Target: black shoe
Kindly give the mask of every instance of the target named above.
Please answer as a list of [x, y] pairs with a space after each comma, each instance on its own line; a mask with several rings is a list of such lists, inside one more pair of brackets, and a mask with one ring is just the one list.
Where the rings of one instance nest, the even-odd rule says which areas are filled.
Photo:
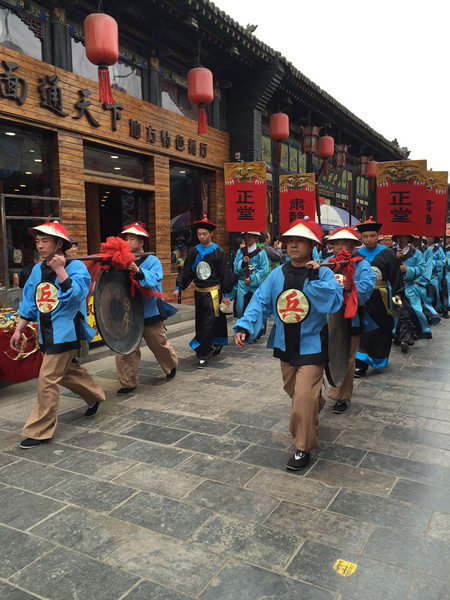
[[214, 347], [213, 356], [217, 356], [221, 353], [223, 346], [221, 345], [217, 345], [215, 346]]
[[310, 454], [302, 451], [297, 450], [292, 458], [288, 462], [286, 466], [287, 469], [295, 471], [300, 470], [304, 468], [309, 464], [310, 460]]
[[136, 389], [136, 387], [132, 387], [130, 388], [120, 388], [116, 393], [116, 395], [120, 396], [125, 395], [130, 393]]
[[49, 439], [39, 439], [27, 438], [23, 440], [22, 440], [20, 444], [20, 447], [24, 449], [29, 449], [42, 444], [46, 443], [50, 441]]
[[444, 313], [442, 313], [442, 317], [445, 319], [448, 319], [449, 317], [448, 313], [446, 312]]
[[200, 359], [198, 364], [197, 367], [198, 369], [202, 369], [207, 367], [208, 363], [208, 361], [204, 359]]
[[88, 417], [93, 416], [97, 413], [99, 406], [99, 402], [96, 402], [96, 403], [88, 408], [84, 414], [84, 416]]
[[426, 332], [423, 334], [424, 338], [425, 339], [433, 339], [432, 333], [430, 332]]
[[408, 343], [403, 341], [401, 344], [400, 343], [402, 353], [407, 353], [409, 348], [409, 347]]
[[336, 414], [340, 414], [344, 413], [347, 409], [347, 404], [345, 401], [341, 403], [336, 402], [333, 408], [333, 413]]
[[175, 377], [176, 373], [176, 367], [174, 367], [169, 374], [166, 375], [166, 378], [169, 379], [173, 379]]
[[354, 374], [354, 378], [360, 378], [365, 376], [366, 374], [366, 369], [358, 368], [356, 368]]

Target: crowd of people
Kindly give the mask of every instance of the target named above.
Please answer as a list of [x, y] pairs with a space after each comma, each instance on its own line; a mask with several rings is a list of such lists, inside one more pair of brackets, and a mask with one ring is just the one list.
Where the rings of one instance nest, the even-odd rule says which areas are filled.
[[[338, 415], [345, 413], [352, 398], [354, 378], [363, 377], [370, 367], [379, 370], [387, 368], [392, 343], [398, 344], [403, 352], [407, 352], [417, 339], [432, 339], [431, 327], [448, 317], [448, 279], [447, 266], [450, 248], [444, 248], [437, 238], [426, 238], [425, 246], [415, 235], [379, 235], [382, 224], [370, 219], [354, 227], [340, 227], [325, 239], [320, 225], [306, 219], [299, 221], [271, 246], [268, 232], [244, 231], [241, 245], [231, 267], [224, 250], [212, 240], [217, 226], [205, 216], [192, 225], [199, 244], [187, 250], [179, 264], [174, 299], [192, 283], [195, 287], [195, 334], [189, 345], [197, 355], [197, 368], [203, 369], [228, 344], [227, 313], [234, 299], [235, 321], [233, 327], [236, 345], [241, 348], [265, 335], [268, 318], [274, 318], [267, 345], [280, 362], [284, 388], [292, 403], [289, 427], [296, 450], [286, 466], [290, 470], [298, 471], [308, 466], [311, 451], [318, 447], [319, 414], [326, 404], [323, 394], [324, 373], [329, 360], [328, 316], [341, 311], [341, 319], [349, 336], [348, 359], [339, 384], [329, 387], [328, 396], [334, 402], [333, 412]], [[66, 256], [76, 257], [77, 244], [61, 224], [49, 222], [30, 229], [38, 254], [25, 284], [19, 310], [21, 318], [11, 339], [11, 348], [19, 350], [22, 332], [29, 321], [37, 321], [43, 361], [39, 377], [37, 402], [24, 427], [21, 448], [32, 448], [51, 440], [56, 427], [60, 384], [80, 395], [87, 404], [86, 416], [94, 416], [105, 397], [104, 392], [74, 357], [83, 340], [91, 341], [96, 332], [87, 324], [86, 301], [91, 285], [90, 276], [84, 263], [78, 260], [66, 261]], [[178, 359], [167, 337], [164, 322], [176, 309], [162, 299], [163, 266], [156, 256], [144, 252], [149, 235], [143, 223], [132, 223], [118, 233], [127, 243], [135, 258], [127, 267], [136, 284], [155, 293], [144, 297], [144, 340], [169, 380], [175, 379]], [[138, 387], [138, 368], [141, 354], [139, 348], [128, 354], [115, 354], [119, 397], [131, 393]], [[287, 257], [280, 251], [283, 245], [287, 251]]]

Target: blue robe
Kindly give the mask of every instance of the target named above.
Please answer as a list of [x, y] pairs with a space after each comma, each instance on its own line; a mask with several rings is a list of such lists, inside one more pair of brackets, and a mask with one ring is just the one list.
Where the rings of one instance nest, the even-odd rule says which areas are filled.
[[247, 294], [251, 295], [257, 290], [259, 286], [269, 273], [270, 267], [267, 253], [259, 247], [257, 253], [250, 253], [249, 257], [249, 270], [250, 286], [245, 285], [246, 273], [245, 263], [243, 261], [243, 254], [240, 248], [236, 255], [233, 266], [234, 272], [238, 278], [235, 288], [235, 295], [236, 311], [238, 318], [242, 317], [246, 304], [244, 299]]
[[[407, 268], [403, 275], [405, 284], [405, 294], [409, 300], [418, 320], [423, 334], [428, 334], [432, 333], [426, 317], [422, 309], [422, 301], [426, 299], [427, 294], [426, 289], [426, 285], [427, 279], [423, 276], [427, 269], [425, 258], [421, 252], [411, 247], [409, 251], [405, 256], [403, 262]], [[416, 333], [421, 337], [419, 332]]]
[[[140, 268], [140, 272], [136, 274], [136, 278], [140, 285], [144, 288], [150, 289], [157, 292], [162, 293], [162, 289], [163, 269], [160, 261], [155, 255], [151, 255], [145, 258], [137, 258], [135, 262]], [[172, 305], [163, 301], [162, 299], [152, 296], [145, 298], [144, 311], [145, 325], [152, 324], [165, 319], [175, 314], [179, 311]]]

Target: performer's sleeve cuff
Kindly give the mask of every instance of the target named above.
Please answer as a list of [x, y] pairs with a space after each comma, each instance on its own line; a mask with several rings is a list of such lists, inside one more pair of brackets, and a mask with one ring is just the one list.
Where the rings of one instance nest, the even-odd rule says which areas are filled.
[[143, 270], [139, 270], [139, 272], [135, 274], [136, 279], [141, 280], [145, 278], [143, 277], [145, 277], [143, 272], [141, 271]]
[[70, 288], [72, 285], [72, 281], [70, 277], [67, 277], [64, 281], [60, 283], [60, 288], [63, 292], [67, 292]]
[[310, 269], [310, 271], [308, 275], [309, 280], [311, 281], [318, 280], [320, 279], [319, 274], [319, 269]]
[[176, 286], [175, 290], [180, 291], [181, 291], [181, 290], [180, 286]]

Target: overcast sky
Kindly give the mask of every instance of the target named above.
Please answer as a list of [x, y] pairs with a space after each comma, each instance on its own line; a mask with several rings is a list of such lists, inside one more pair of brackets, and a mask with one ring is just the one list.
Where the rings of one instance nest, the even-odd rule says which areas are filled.
[[449, 27], [450, 19], [450, 0], [378, 0], [372, 3], [365, 0], [273, 0], [213, 0], [216, 5], [244, 27], [248, 24], [259, 25], [254, 35], [279, 52], [300, 71], [387, 139], [398, 139], [399, 145], [409, 147], [411, 159], [427, 159], [428, 169], [448, 171], [450, 167]]

